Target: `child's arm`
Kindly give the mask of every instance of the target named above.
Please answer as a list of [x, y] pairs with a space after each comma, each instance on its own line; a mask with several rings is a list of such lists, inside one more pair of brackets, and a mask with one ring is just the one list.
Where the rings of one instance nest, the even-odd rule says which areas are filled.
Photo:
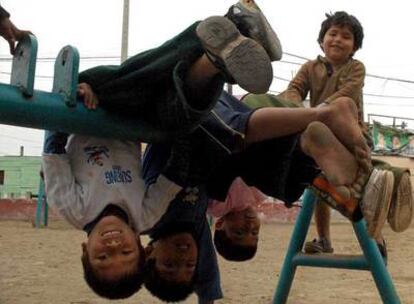
[[166, 162], [168, 161], [169, 153], [169, 146], [162, 144], [149, 144], [146, 148], [143, 159], [142, 168], [142, 176], [145, 182], [147, 188], [142, 205], [142, 228], [145, 230], [149, 229], [160, 219], [167, 209], [170, 203], [175, 197], [176, 195], [182, 188], [166, 178], [161, 174]]
[[195, 276], [196, 278], [195, 290], [194, 290], [198, 297], [198, 304], [207, 304], [214, 303], [214, 301], [223, 298], [223, 293], [221, 288], [221, 284], [219, 267], [210, 229], [207, 219], [205, 218], [203, 221], [198, 223], [200, 231], [198, 243], [198, 263]]
[[[338, 86], [338, 90], [332, 95], [328, 97], [325, 101], [329, 103], [339, 97], [348, 97], [356, 101], [361, 100], [362, 90], [364, 84], [365, 72], [365, 68], [362, 62], [354, 60], [352, 65], [350, 71], [345, 79], [339, 80]], [[357, 105], [358, 107], [361, 105]]]
[[304, 63], [301, 67], [295, 76], [290, 82], [287, 89], [278, 95], [281, 99], [290, 101], [294, 102], [298, 104], [302, 104], [303, 100], [305, 100], [308, 93], [310, 89], [310, 78], [308, 66], [308, 63]]
[[45, 133], [45, 137], [44, 141], [43, 152], [47, 154], [62, 154], [66, 153], [65, 148], [67, 142], [68, 134], [60, 132], [50, 131], [46, 130]]
[[84, 82], [79, 84], [78, 85], [77, 92], [79, 96], [83, 98], [84, 102], [84, 105], [89, 109], [96, 109], [97, 105], [98, 105], [99, 101], [96, 95], [93, 91], [90, 85]]
[[59, 211], [62, 216], [73, 225], [79, 229], [82, 229], [81, 218], [84, 211], [84, 197], [88, 195], [87, 191], [83, 190], [76, 182], [72, 169], [68, 155], [66, 153], [65, 147], [68, 135], [63, 133], [46, 131], [45, 142], [42, 158], [42, 167], [44, 176], [45, 186], [48, 204]]
[[163, 175], [159, 175], [155, 182], [148, 186], [142, 203], [142, 220], [141, 224], [142, 230], [147, 230], [153, 227], [153, 226], [162, 216], [166, 211], [170, 203], [175, 197], [182, 188], [169, 180], [165, 177]]

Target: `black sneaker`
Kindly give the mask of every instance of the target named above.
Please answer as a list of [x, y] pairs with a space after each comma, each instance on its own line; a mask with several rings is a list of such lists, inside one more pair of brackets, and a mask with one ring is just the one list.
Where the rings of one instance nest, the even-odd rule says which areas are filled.
[[273, 72], [270, 60], [264, 48], [254, 40], [241, 35], [237, 28], [229, 19], [219, 16], [214, 16], [206, 19], [197, 26], [196, 32], [208, 56], [214, 65], [220, 69], [226, 76], [230, 76], [240, 87], [249, 92], [257, 94], [262, 94], [267, 92], [273, 79]]
[[260, 44], [261, 44], [266, 51], [271, 61], [276, 61], [281, 59], [282, 55], [282, 48], [279, 39], [264, 15], [261, 10], [253, 0], [241, 0], [236, 4], [231, 6], [226, 16], [228, 18], [232, 21], [243, 35], [253, 39]]

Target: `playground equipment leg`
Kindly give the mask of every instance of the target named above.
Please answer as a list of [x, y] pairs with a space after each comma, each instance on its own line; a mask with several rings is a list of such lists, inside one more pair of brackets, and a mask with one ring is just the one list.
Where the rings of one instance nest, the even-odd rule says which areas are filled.
[[43, 226], [47, 228], [48, 222], [48, 206], [46, 200], [44, 184], [43, 180], [41, 178], [39, 185], [36, 213], [35, 223], [35, 227], [38, 228], [43, 227], [41, 226], [42, 218], [42, 214], [43, 216]]
[[273, 304], [283, 304], [287, 302], [288, 297], [293, 281], [297, 266], [303, 266], [365, 270], [371, 271], [373, 277], [382, 300], [385, 304], [397, 304], [401, 303], [394, 286], [393, 282], [382, 257], [374, 240], [370, 238], [367, 232], [365, 220], [353, 223], [353, 227], [363, 253], [363, 255], [311, 254], [302, 253], [303, 246], [309, 227], [313, 213], [315, 202], [315, 198], [310, 190], [306, 190], [304, 196], [302, 208], [297, 218], [290, 242], [281, 271], [279, 281], [273, 299]]

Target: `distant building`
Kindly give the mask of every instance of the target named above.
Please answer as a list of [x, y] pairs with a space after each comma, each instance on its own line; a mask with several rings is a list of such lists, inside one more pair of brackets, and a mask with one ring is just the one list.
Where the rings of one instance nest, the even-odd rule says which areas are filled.
[[39, 174], [41, 163], [41, 156], [0, 156], [0, 198], [29, 198], [33, 195], [37, 195], [39, 186], [40, 178]]

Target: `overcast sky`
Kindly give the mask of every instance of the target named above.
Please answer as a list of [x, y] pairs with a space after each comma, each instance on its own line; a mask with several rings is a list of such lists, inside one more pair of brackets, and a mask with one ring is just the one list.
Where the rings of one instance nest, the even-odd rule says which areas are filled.
[[[363, 48], [354, 56], [365, 63], [367, 74], [414, 81], [414, 43], [412, 37], [414, 22], [410, 1], [404, 0], [385, 1], [341, 0], [291, 0], [287, 1], [259, 0], [257, 2], [278, 34], [285, 52], [313, 59], [321, 52], [316, 40], [325, 12], [344, 10], [356, 16], [362, 23], [365, 33]], [[51, 57], [55, 58], [62, 47], [69, 44], [77, 47], [81, 55], [81, 69], [102, 64], [118, 64], [120, 59], [102, 60], [82, 59], [82, 57], [120, 56], [123, 0], [73, 0], [69, 1], [55, 0], [2, 0], [0, 3], [12, 14], [11, 20], [20, 28], [31, 30], [37, 37], [39, 46], [38, 51], [38, 58]], [[201, 1], [131, 0], [130, 13], [129, 55], [157, 46], [182, 30], [195, 21], [213, 15], [223, 15], [234, 1], [220, 0]], [[414, 97], [414, 87], [411, 83], [367, 77], [364, 92], [365, 114], [395, 115], [414, 119]], [[19, 146], [24, 145], [26, 155], [40, 155], [43, 135], [43, 131], [0, 125], [0, 155], [14, 155], [19, 153]], [[53, 66], [54, 62], [39, 59], [37, 64], [35, 88], [39, 90], [50, 91], [52, 86]], [[304, 63], [304, 60], [284, 54], [282, 60], [286, 62], [274, 63], [274, 76], [290, 80], [300, 66], [288, 62]], [[0, 82], [9, 83], [10, 64], [7, 43], [0, 39]], [[283, 90], [289, 83], [275, 78], [270, 90], [277, 92]], [[395, 97], [375, 97], [370, 95], [382, 95]], [[412, 121], [410, 127], [414, 129], [414, 125]]]

